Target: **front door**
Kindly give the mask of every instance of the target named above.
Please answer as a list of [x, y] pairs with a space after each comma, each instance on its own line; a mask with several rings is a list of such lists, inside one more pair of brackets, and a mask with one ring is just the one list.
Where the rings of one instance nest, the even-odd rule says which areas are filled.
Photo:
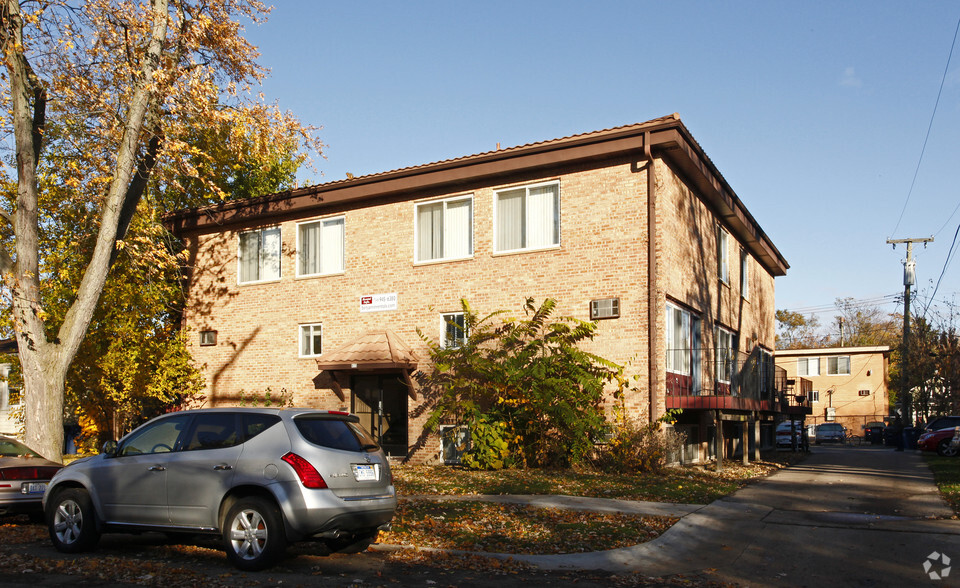
[[360, 417], [360, 422], [373, 436], [384, 450], [387, 455], [403, 457], [407, 455], [408, 441], [407, 387], [398, 373], [397, 374], [375, 375], [354, 376], [352, 384], [352, 403], [351, 412]]

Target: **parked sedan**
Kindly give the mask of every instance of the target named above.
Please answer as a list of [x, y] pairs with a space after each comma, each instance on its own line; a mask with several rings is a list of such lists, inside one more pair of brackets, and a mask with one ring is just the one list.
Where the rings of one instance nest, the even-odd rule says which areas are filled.
[[875, 421], [873, 422], [869, 422], [864, 425], [863, 424], [864, 440], [872, 444], [884, 444], [883, 436], [886, 426], [885, 422]]
[[935, 451], [942, 456], [957, 456], [957, 448], [951, 445], [951, 441], [954, 436], [956, 428], [947, 428], [939, 430], [922, 433], [917, 442], [917, 447], [922, 451]]
[[804, 435], [803, 424], [799, 421], [794, 421], [792, 425], [790, 421], [785, 421], [777, 425], [776, 430], [776, 444], [777, 448], [782, 448], [791, 449], [795, 447], [799, 449], [803, 449], [803, 433]]
[[230, 408], [177, 412], [154, 418], [116, 442], [108, 442], [100, 455], [72, 463], [55, 475], [44, 498], [50, 537], [55, 548], [68, 554], [94, 549], [102, 531], [157, 531], [218, 535], [229, 560], [241, 570], [260, 570], [280, 560], [289, 541], [312, 540], [324, 542], [331, 551], [348, 553], [366, 549], [376, 538], [379, 530], [388, 528], [397, 506], [391, 471], [383, 450], [360, 425], [358, 417], [343, 412], [300, 409]]
[[49, 481], [62, 466], [44, 458], [19, 441], [5, 437], [0, 437], [0, 514], [27, 513], [37, 520], [42, 520], [42, 498]]
[[838, 423], [823, 423], [817, 427], [815, 444], [819, 445], [822, 443], [831, 443], [829, 442], [844, 444], [846, 437], [846, 433], [844, 427]]

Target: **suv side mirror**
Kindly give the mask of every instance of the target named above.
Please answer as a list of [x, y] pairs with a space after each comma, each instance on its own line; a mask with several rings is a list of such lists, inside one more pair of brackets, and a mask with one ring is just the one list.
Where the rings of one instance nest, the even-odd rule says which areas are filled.
[[109, 440], [104, 443], [100, 452], [110, 457], [114, 457], [116, 455], [118, 446], [117, 441], [113, 440]]

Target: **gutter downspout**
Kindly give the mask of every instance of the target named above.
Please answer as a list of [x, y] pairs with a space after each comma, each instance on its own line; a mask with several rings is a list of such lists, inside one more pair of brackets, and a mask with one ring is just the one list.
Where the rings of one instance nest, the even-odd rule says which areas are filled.
[[643, 143], [644, 155], [647, 161], [647, 233], [648, 243], [647, 260], [648, 274], [647, 278], [648, 286], [648, 381], [649, 419], [652, 424], [659, 419], [658, 410], [657, 379], [659, 368], [656, 342], [658, 338], [657, 319], [657, 284], [656, 279], [657, 273], [656, 242], [657, 238], [656, 223], [656, 215], [655, 168], [651, 145], [651, 134], [648, 130], [643, 136]]

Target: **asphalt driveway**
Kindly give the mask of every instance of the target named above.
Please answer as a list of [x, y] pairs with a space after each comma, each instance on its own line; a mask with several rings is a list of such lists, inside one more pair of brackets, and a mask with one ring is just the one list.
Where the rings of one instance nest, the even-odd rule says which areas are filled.
[[[704, 579], [750, 586], [960, 586], [960, 521], [949, 519], [954, 512], [940, 499], [932, 475], [918, 452], [896, 452], [884, 447], [839, 447], [816, 447], [807, 460], [689, 514], [655, 541], [626, 549], [558, 558], [523, 558], [542, 566], [559, 569], [569, 566], [638, 572], [648, 576], [691, 575]], [[956, 574], [951, 574], [951, 558], [958, 557]]]

